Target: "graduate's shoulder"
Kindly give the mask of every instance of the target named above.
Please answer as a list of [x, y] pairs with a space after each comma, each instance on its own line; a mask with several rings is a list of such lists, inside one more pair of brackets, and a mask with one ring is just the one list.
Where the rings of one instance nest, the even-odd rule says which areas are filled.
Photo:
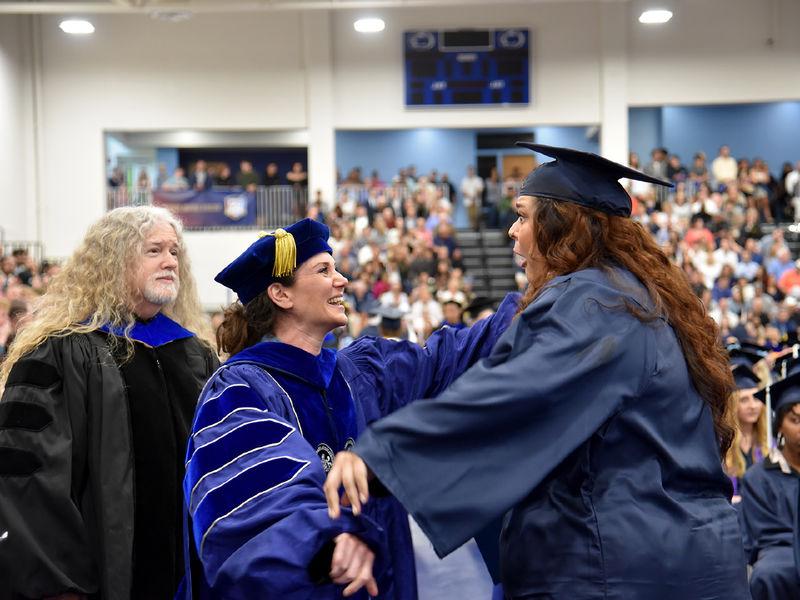
[[643, 284], [627, 270], [616, 267], [609, 267], [604, 269], [596, 268], [582, 269], [571, 273], [553, 278], [532, 305], [539, 303], [546, 305], [565, 304], [581, 300], [588, 301], [593, 300], [603, 306], [611, 307], [627, 302], [631, 302], [646, 310], [652, 309], [652, 302]]
[[217, 368], [208, 381], [201, 396], [201, 400], [221, 393], [229, 388], [248, 388], [254, 393], [261, 395], [269, 394], [271, 391], [279, 394], [279, 387], [276, 381], [267, 373], [265, 366], [256, 361], [247, 359], [238, 359], [234, 356]]

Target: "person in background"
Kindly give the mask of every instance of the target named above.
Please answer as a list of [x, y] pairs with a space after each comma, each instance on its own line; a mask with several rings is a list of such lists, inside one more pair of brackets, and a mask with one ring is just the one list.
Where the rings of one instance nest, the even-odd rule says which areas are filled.
[[0, 522], [9, 535], [0, 545], [0, 572], [10, 573], [12, 597], [43, 599], [164, 600], [173, 598], [183, 573], [181, 501], [183, 454], [198, 393], [219, 362], [210, 345], [194, 333], [207, 333], [207, 324], [198, 299], [179, 223], [166, 209], [150, 207], [114, 209], [90, 227], [83, 241], [37, 303], [29, 322], [19, 331], [0, 372], [0, 387], [5, 387], [0, 406]]
[[252, 162], [248, 160], [242, 160], [240, 163], [240, 170], [236, 177], [236, 184], [249, 192], [254, 192], [259, 184], [259, 179], [257, 173], [254, 172]]
[[281, 185], [281, 180], [277, 163], [271, 161], [266, 167], [265, 172], [264, 186], [274, 186]]
[[290, 171], [286, 173], [286, 178], [290, 185], [296, 188], [307, 188], [308, 184], [308, 174], [304, 169], [302, 163], [298, 162], [294, 162]]
[[180, 167], [176, 167], [171, 176], [161, 186], [164, 191], [184, 191], [190, 188], [189, 182], [185, 175], [184, 169]]
[[159, 163], [156, 181], [156, 189], [162, 188], [164, 184], [167, 180], [169, 176], [168, 173], [166, 164], [162, 163]]
[[443, 320], [442, 321], [440, 327], [448, 327], [458, 330], [466, 327], [466, 325], [463, 321], [463, 305], [455, 299], [449, 299], [442, 303]]
[[467, 168], [466, 176], [461, 181], [460, 189], [462, 196], [463, 205], [466, 209], [470, 224], [473, 230], [477, 231], [479, 229], [481, 220], [481, 199], [484, 188], [484, 182], [476, 173], [474, 167], [470, 165]]
[[732, 372], [737, 389], [734, 395], [736, 409], [735, 416], [736, 426], [734, 439], [725, 459], [726, 471], [733, 484], [733, 503], [738, 504], [741, 500], [741, 480], [747, 470], [762, 460], [769, 452], [766, 423], [767, 416], [762, 402], [754, 396], [760, 386], [760, 379], [747, 364], [738, 364], [732, 368]]
[[223, 163], [219, 168], [218, 172], [214, 180], [214, 185], [228, 187], [235, 185], [235, 182], [231, 174], [231, 170], [228, 164]]
[[193, 171], [189, 178], [188, 183], [190, 188], [196, 191], [203, 191], [211, 189], [213, 182], [212, 177], [207, 168], [207, 164], [205, 160], [200, 159], [196, 163]]
[[730, 149], [726, 144], [720, 147], [718, 156], [712, 161], [711, 170], [711, 176], [713, 187], [717, 190], [731, 183], [736, 183], [738, 176], [738, 164], [735, 158], [731, 156]]
[[769, 393], [775, 415], [773, 429], [777, 435], [777, 445], [762, 462], [755, 465], [744, 474], [741, 507], [746, 551], [753, 568], [750, 579], [750, 590], [753, 600], [784, 600], [797, 597], [800, 583], [800, 532], [798, 528], [800, 488], [800, 370], [755, 394], [764, 403]]
[[519, 315], [486, 360], [480, 361], [433, 401], [411, 403], [367, 428], [351, 451], [339, 453], [324, 488], [333, 518], [340, 514], [340, 489], [353, 511], [369, 506], [369, 479], [386, 487], [406, 507], [431, 540], [438, 555], [445, 556], [491, 520], [504, 515], [499, 563], [506, 599], [684, 598], [747, 599], [747, 580], [737, 515], [729, 502], [731, 486], [721, 464], [735, 434], [730, 424], [730, 397], [735, 388], [724, 351], [716, 342], [717, 329], [694, 295], [684, 274], [665, 256], [642, 226], [630, 220], [631, 199], [618, 181], [621, 177], [642, 178], [659, 185], [669, 184], [592, 154], [537, 144], [520, 144], [555, 159], [528, 174], [515, 204], [520, 218], [509, 232], [529, 283]]
[[499, 207], [501, 203], [502, 193], [502, 182], [499, 177], [497, 167], [492, 167], [489, 177], [484, 180], [484, 186], [483, 217], [487, 227], [494, 229], [498, 227], [499, 217]]

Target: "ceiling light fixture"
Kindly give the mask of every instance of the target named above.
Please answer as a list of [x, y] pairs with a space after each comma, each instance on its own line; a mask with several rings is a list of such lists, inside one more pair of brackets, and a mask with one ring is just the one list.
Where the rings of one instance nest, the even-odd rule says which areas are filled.
[[69, 19], [63, 21], [59, 24], [59, 28], [65, 33], [79, 35], [85, 35], [93, 33], [95, 29], [93, 25], [89, 21], [80, 19]]
[[639, 17], [639, 22], [645, 24], [662, 24], [667, 22], [672, 18], [673, 14], [671, 11], [664, 9], [656, 9], [652, 10], [647, 10], [641, 13]]
[[360, 33], [376, 33], [385, 30], [385, 22], [379, 18], [363, 18], [354, 22], [354, 29]]

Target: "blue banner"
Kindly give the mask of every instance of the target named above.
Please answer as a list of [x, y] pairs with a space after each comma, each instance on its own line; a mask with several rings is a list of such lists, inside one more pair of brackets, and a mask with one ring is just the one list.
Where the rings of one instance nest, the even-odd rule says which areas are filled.
[[167, 208], [188, 228], [197, 228], [223, 226], [256, 226], [256, 193], [239, 190], [217, 190], [213, 189], [204, 191], [169, 191], [157, 190], [153, 192], [153, 205]]

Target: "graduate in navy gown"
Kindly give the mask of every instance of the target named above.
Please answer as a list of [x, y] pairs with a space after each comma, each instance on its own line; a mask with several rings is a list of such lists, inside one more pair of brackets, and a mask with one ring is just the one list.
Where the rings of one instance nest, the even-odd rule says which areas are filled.
[[336, 271], [325, 225], [306, 219], [258, 240], [219, 274], [215, 280], [235, 291], [241, 300], [228, 309], [217, 336], [221, 349], [233, 355], [208, 381], [199, 399], [187, 452], [184, 490], [191, 532], [186, 544], [193, 566], [186, 578], [186, 598], [331, 599], [353, 594], [362, 599], [368, 593], [385, 599], [413, 600], [417, 594], [407, 515], [398, 502], [389, 496], [374, 502], [359, 516], [348, 511], [336, 522], [330, 519], [321, 485], [336, 453], [351, 447], [368, 424], [418, 398], [435, 396], [479, 358], [487, 355], [514, 315], [519, 300], [510, 295], [493, 316], [461, 331], [445, 328], [430, 337], [425, 348], [406, 342], [363, 337], [340, 352], [322, 347], [326, 333], [348, 323], [342, 298], [346, 279]]
[[736, 427], [734, 439], [726, 457], [725, 469], [733, 485], [733, 504], [741, 503], [741, 480], [747, 470], [760, 461], [769, 453], [769, 443], [767, 437], [767, 417], [764, 405], [755, 394], [761, 385], [759, 377], [749, 365], [740, 363], [733, 366], [732, 371], [737, 390], [734, 395], [734, 416]]
[[774, 430], [777, 434], [778, 444], [762, 462], [755, 465], [744, 474], [741, 511], [745, 530], [746, 550], [753, 569], [750, 580], [750, 588], [753, 600], [783, 600], [800, 597], [800, 488], [800, 372], [797, 372], [756, 394], [764, 402], [769, 393], [775, 412]]
[[717, 330], [681, 272], [656, 245], [648, 231], [630, 219], [631, 200], [617, 180], [622, 177], [664, 183], [590, 153], [533, 144], [523, 145], [557, 159], [529, 173], [515, 203], [519, 218], [509, 230], [529, 282], [520, 313], [488, 358], [480, 361], [434, 401], [413, 403], [369, 427], [352, 450], [338, 455], [325, 487], [332, 513], [338, 515], [340, 487], [354, 509], [363, 504], [370, 473], [398, 498], [426, 533], [440, 556], [447, 554], [491, 520], [505, 513], [501, 542], [501, 574], [507, 599], [748, 599], [744, 556], [736, 513], [730, 504], [731, 485], [722, 468], [722, 458], [732, 442], [729, 399], [734, 387], [724, 350], [716, 341]]

